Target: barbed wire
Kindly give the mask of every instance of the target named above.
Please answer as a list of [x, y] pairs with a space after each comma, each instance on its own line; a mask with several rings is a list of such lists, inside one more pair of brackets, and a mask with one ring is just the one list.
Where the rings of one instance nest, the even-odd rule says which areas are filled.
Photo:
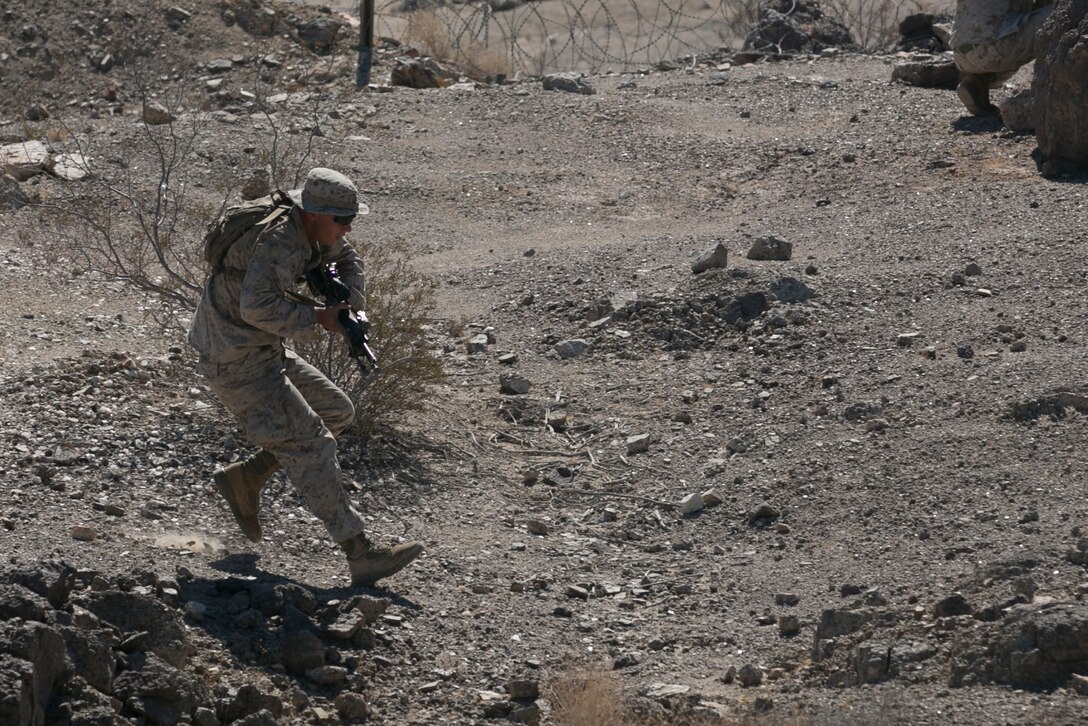
[[704, 0], [516, 0], [386, 0], [376, 6], [375, 26], [377, 34], [416, 42], [447, 43], [454, 56], [490, 54], [494, 58], [500, 57], [513, 72], [540, 74], [547, 71], [574, 70], [595, 73], [611, 70], [621, 71], [654, 65], [663, 60], [705, 53], [735, 41], [738, 29], [755, 13], [756, 0], [717, 2]]
[[[406, 40], [424, 50], [455, 61], [504, 69], [509, 73], [536, 75], [556, 71], [580, 71], [589, 73], [635, 70], [668, 61], [704, 57], [724, 48], [737, 49], [756, 22], [762, 0], [377, 0], [375, 12], [376, 34]], [[862, 47], [879, 49], [894, 38], [896, 24], [906, 14], [917, 11], [922, 3], [884, 0], [824, 0], [825, 13], [844, 22]]]

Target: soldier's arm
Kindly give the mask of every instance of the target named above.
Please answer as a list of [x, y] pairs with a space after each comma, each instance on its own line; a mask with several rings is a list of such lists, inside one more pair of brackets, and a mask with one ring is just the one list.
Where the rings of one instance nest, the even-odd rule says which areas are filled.
[[303, 273], [308, 257], [308, 250], [290, 233], [289, 224], [269, 234], [255, 249], [248, 265], [242, 286], [240, 304], [241, 316], [249, 324], [285, 338], [295, 338], [306, 335], [317, 322], [314, 308], [303, 303], [290, 301], [284, 297], [285, 291], [292, 290], [297, 279]]

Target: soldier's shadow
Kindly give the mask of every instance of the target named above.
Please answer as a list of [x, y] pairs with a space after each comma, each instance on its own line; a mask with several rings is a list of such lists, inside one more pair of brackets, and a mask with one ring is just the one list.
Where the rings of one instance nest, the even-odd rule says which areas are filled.
[[[209, 562], [209, 567], [233, 577], [227, 579], [241, 578], [250, 583], [268, 586], [283, 585], [293, 585], [311, 593], [318, 602], [348, 599], [357, 595], [366, 595], [389, 600], [393, 605], [411, 610], [421, 610], [421, 605], [399, 594], [394, 590], [384, 586], [347, 586], [326, 588], [318, 587], [299, 582], [291, 578], [262, 570], [258, 565], [261, 555], [254, 553], [234, 553]], [[209, 579], [209, 584], [215, 587], [217, 582]]]
[[999, 115], [983, 116], [964, 115], [952, 123], [952, 128], [957, 131], [974, 134], [995, 133], [1001, 131], [1004, 127], [1003, 121]]

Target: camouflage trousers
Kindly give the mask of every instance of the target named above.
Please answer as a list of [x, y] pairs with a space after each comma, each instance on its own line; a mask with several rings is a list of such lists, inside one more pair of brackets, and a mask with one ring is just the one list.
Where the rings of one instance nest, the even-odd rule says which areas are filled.
[[323, 374], [292, 351], [284, 349], [261, 351], [229, 366], [198, 362], [197, 371], [205, 376], [209, 386], [223, 405], [233, 413], [246, 439], [273, 454], [298, 492], [304, 497], [308, 508], [325, 526], [336, 543], [363, 533], [363, 523], [342, 485], [335, 436], [348, 427], [354, 417], [354, 408], [349, 398]]
[[996, 88], [1013, 76], [1023, 66], [1031, 62], [1036, 57], [1035, 40], [1036, 34], [1050, 14], [1052, 5], [1034, 12], [1027, 19], [1024, 26], [1014, 33], [991, 43], [963, 46], [954, 50], [953, 56], [957, 68], [963, 73], [978, 75], [995, 74], [990, 86]]

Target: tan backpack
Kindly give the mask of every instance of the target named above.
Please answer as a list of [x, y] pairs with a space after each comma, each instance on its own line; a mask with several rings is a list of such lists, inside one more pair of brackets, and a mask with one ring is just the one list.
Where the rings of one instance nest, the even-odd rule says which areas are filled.
[[229, 207], [209, 226], [204, 239], [204, 259], [212, 271], [220, 270], [227, 253], [237, 241], [248, 235], [251, 243], [255, 243], [259, 240], [261, 233], [275, 221], [291, 210], [293, 203], [289, 196], [282, 191], [278, 190], [268, 196], [248, 201]]

